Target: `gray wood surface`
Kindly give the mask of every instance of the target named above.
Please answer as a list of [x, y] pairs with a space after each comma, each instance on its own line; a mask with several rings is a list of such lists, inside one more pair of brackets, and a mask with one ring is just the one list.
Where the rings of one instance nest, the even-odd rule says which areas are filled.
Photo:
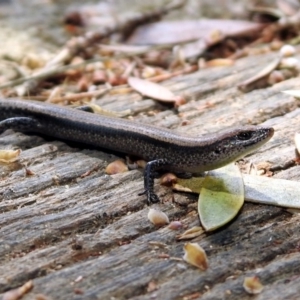
[[[37, 294], [42, 294], [49, 299], [180, 299], [199, 292], [199, 299], [254, 299], [244, 291], [242, 284], [245, 277], [257, 275], [265, 287], [255, 299], [298, 299], [300, 290], [300, 271], [299, 214], [292, 214], [278, 207], [246, 203], [235, 221], [216, 232], [202, 235], [194, 240], [206, 250], [210, 266], [205, 273], [182, 261], [184, 242], [175, 240], [178, 233], [167, 228], [155, 228], [147, 219], [148, 208], [143, 197], [136, 195], [143, 190], [142, 170], [135, 170], [112, 176], [105, 175], [105, 166], [119, 156], [111, 153], [41, 137], [7, 131], [0, 135], [0, 148], [22, 148], [21, 162], [0, 166], [0, 293], [18, 287], [33, 278], [34, 288], [24, 299], [35, 299]], [[300, 181], [300, 166], [292, 165], [284, 170], [284, 166], [295, 157], [293, 141], [294, 132], [300, 132], [300, 116], [299, 101], [280, 91], [299, 88], [299, 78], [291, 79], [271, 87], [244, 94], [236, 88], [238, 83], [256, 73], [275, 57], [271, 54], [242, 58], [232, 67], [206, 69], [170, 80], [163, 84], [176, 93], [185, 95], [190, 101], [177, 111], [140, 96], [136, 93], [121, 96], [107, 95], [96, 103], [104, 108], [115, 110], [131, 109], [135, 120], [194, 134], [212, 132], [227, 126], [250, 124], [262, 124], [274, 126], [276, 132], [274, 138], [254, 154], [246, 158], [240, 164], [246, 166], [250, 163], [268, 162], [277, 169], [275, 177]], [[197, 196], [173, 192], [157, 183], [155, 187], [162, 202], [153, 206], [167, 213], [171, 220], [181, 220], [188, 228], [199, 225], [197, 210]], [[148, 288], [151, 281], [158, 285], [156, 290], [150, 292]], [[25, 167], [31, 170], [35, 175], [26, 176]], [[181, 126], [182, 120], [189, 120], [189, 125]], [[154, 110], [159, 112], [153, 116], [147, 113]]]

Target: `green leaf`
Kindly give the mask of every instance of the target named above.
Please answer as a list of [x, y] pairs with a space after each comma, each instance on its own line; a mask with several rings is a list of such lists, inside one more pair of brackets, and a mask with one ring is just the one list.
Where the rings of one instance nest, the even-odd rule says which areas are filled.
[[192, 177], [188, 179], [181, 178], [177, 178], [177, 180], [175, 184], [173, 184], [173, 189], [177, 191], [186, 192], [198, 193], [199, 194], [202, 188], [202, 185], [205, 179], [204, 177]]
[[209, 171], [203, 183], [199, 198], [198, 207], [198, 211], [201, 222], [206, 231], [212, 231], [217, 229], [231, 221], [238, 213], [244, 202], [244, 186], [242, 177], [238, 167], [234, 164], [230, 164], [214, 171]]

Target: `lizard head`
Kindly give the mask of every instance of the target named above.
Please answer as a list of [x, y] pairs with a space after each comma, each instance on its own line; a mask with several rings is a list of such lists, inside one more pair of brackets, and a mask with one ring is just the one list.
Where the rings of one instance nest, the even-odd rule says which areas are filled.
[[274, 133], [274, 129], [271, 127], [249, 126], [244, 126], [246, 127], [233, 128], [220, 133], [219, 144], [215, 143], [214, 155], [222, 157], [229, 162], [237, 160], [250, 153], [257, 149], [265, 143], [271, 139]]

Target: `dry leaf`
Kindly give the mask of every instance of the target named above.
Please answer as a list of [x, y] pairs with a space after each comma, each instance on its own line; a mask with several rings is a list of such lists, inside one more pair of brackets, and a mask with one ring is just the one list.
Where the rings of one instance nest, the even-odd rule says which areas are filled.
[[150, 208], [148, 214], [148, 218], [150, 221], [152, 223], [157, 226], [161, 226], [165, 225], [169, 223], [169, 219], [167, 215], [163, 212], [155, 209]]
[[251, 77], [238, 85], [238, 87], [241, 91], [245, 92], [249, 92], [253, 89], [258, 88], [267, 84], [267, 79], [271, 72], [276, 69], [279, 65], [281, 61], [281, 57], [278, 57], [275, 59], [268, 65], [264, 68], [257, 74]]
[[[211, 41], [219, 42], [220, 37], [253, 35], [261, 30], [265, 25], [247, 21], [239, 20], [204, 19], [206, 20], [197, 20], [165, 21], [139, 26], [127, 41], [128, 44], [145, 45], [172, 44], [176, 44], [199, 40], [200, 39], [204, 41]], [[215, 37], [217, 32], [218, 38]]]
[[246, 277], [244, 280], [243, 286], [247, 293], [252, 294], [257, 294], [261, 293], [264, 287], [259, 280], [260, 279], [256, 276], [252, 276], [254, 277]]
[[30, 280], [20, 287], [9, 291], [5, 293], [4, 294], [2, 300], [16, 300], [20, 299], [33, 288], [33, 282], [34, 281]]
[[165, 21], [139, 26], [133, 33], [127, 41], [128, 44], [143, 45], [174, 45], [183, 44], [181, 47], [182, 54], [185, 59], [199, 56], [211, 46], [216, 44], [227, 37], [256, 36], [265, 25], [248, 21], [236, 20], [204, 19], [206, 20], [197, 20]]
[[300, 134], [299, 133], [295, 133], [294, 140], [296, 148], [298, 152], [299, 154], [300, 152]]
[[170, 90], [156, 83], [151, 82], [147, 80], [142, 79], [135, 77], [129, 77], [128, 79], [128, 83], [132, 88], [140, 93], [145, 96], [158, 100], [165, 102], [175, 102], [177, 98], [176, 97]]
[[144, 160], [140, 160], [142, 159], [138, 160], [137, 159], [136, 163], [139, 168], [143, 168], [143, 170], [146, 166], [147, 162]]
[[208, 268], [208, 260], [205, 252], [203, 248], [201, 247], [196, 243], [187, 243], [184, 245], [184, 249], [185, 255], [184, 253], [183, 259], [190, 264], [194, 265], [195, 266], [204, 271], [205, 270]]
[[102, 115], [117, 117], [122, 117], [131, 113], [131, 110], [129, 109], [121, 111], [113, 111], [104, 109], [98, 105], [91, 103], [88, 104], [88, 105], [93, 111], [95, 113]]
[[300, 98], [300, 90], [285, 90], [287, 91], [283, 91], [281, 92], [292, 96], [296, 98]]
[[299, 199], [300, 191], [299, 182], [289, 180], [270, 178], [263, 176], [256, 176], [244, 174], [243, 178], [245, 187], [245, 197], [246, 201], [263, 204], [280, 206], [290, 208], [300, 208], [300, 203]]
[[126, 164], [121, 160], [116, 160], [108, 165], [105, 170], [106, 174], [111, 175], [116, 174], [123, 173], [128, 171], [128, 168]]
[[21, 152], [21, 150], [19, 149], [17, 150], [0, 150], [0, 162], [9, 163], [16, 161], [18, 159]]
[[177, 181], [177, 176], [175, 174], [171, 173], [167, 173], [163, 175], [160, 179], [160, 184], [166, 186], [170, 187], [170, 186], [174, 185]]
[[199, 236], [204, 232], [203, 228], [198, 226], [195, 226], [191, 228], [185, 231], [185, 232], [178, 236], [177, 237], [178, 240], [182, 240], [191, 239]]

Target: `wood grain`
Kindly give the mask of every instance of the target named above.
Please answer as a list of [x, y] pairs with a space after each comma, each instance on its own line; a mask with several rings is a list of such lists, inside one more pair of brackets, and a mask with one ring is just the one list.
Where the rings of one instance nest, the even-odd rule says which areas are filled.
[[[300, 214], [292, 214], [281, 208], [247, 203], [232, 223], [216, 232], [202, 235], [194, 240], [206, 250], [210, 267], [204, 273], [182, 261], [184, 242], [175, 240], [178, 233], [166, 228], [155, 228], [147, 219], [148, 208], [143, 197], [136, 195], [143, 190], [142, 170], [135, 170], [112, 176], [104, 175], [105, 166], [120, 155], [92, 148], [10, 131], [0, 134], [0, 148], [22, 148], [21, 162], [1, 166], [0, 193], [0, 294], [21, 285], [30, 279], [34, 280], [34, 289], [23, 299], [34, 299], [38, 293], [50, 299], [150, 299], [179, 299], [198, 292], [201, 299], [253, 299], [242, 289], [243, 277], [257, 275], [265, 287], [263, 291], [256, 299], [296, 299], [299, 294], [300, 273], [299, 234]], [[276, 131], [274, 138], [256, 153], [244, 159], [244, 164], [251, 162], [255, 164], [266, 161], [279, 170], [275, 172], [274, 177], [300, 181], [300, 167], [293, 164], [283, 171], [284, 165], [295, 157], [293, 141], [293, 134], [300, 131], [300, 116], [299, 101], [280, 91], [299, 88], [298, 78], [288, 80], [271, 87], [242, 94], [236, 87], [242, 80], [259, 71], [261, 67], [273, 59], [271, 54], [241, 59], [232, 67], [208, 69], [170, 80], [164, 84], [175, 93], [187, 96], [189, 102], [176, 111], [133, 93], [129, 95], [108, 95], [96, 102], [105, 109], [116, 110], [130, 109], [137, 115], [133, 118], [140, 122], [151, 123], [189, 133], [198, 134], [215, 131], [226, 126], [249, 124], [273, 125]], [[196, 207], [197, 196], [179, 193], [175, 194], [156, 183], [156, 190], [163, 202], [153, 206], [167, 213], [171, 220], [181, 220], [188, 228], [199, 225]], [[154, 291], [147, 290], [152, 281], [158, 286]], [[158, 109], [160, 113], [147, 115], [152, 109]], [[27, 177], [25, 167], [35, 174]], [[180, 126], [184, 120], [189, 120], [189, 125]]]

